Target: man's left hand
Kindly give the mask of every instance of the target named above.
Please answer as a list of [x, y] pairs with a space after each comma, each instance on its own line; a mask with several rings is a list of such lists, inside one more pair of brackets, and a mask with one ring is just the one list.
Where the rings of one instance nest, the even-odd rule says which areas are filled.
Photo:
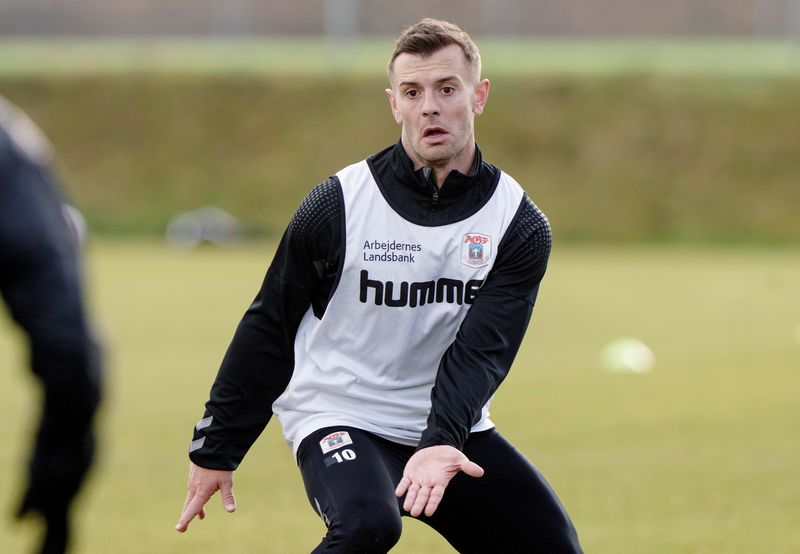
[[402, 507], [414, 517], [418, 517], [422, 513], [429, 517], [433, 515], [442, 500], [445, 489], [453, 477], [460, 471], [472, 477], [481, 477], [485, 473], [482, 468], [470, 460], [460, 451], [452, 446], [440, 445], [424, 448], [416, 452], [408, 461], [405, 467], [402, 478], [395, 491], [398, 497], [407, 496]]

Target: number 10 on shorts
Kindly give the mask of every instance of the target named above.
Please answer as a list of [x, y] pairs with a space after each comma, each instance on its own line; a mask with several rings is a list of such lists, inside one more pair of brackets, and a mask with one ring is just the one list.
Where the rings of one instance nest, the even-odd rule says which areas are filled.
[[357, 456], [354, 450], [350, 449], [345, 449], [334, 453], [330, 456], [326, 457], [324, 460], [325, 466], [330, 466], [334, 464], [355, 460]]
[[345, 461], [351, 461], [356, 459], [356, 453], [351, 449], [345, 449], [340, 452], [336, 452], [331, 456], [337, 463], [341, 463]]

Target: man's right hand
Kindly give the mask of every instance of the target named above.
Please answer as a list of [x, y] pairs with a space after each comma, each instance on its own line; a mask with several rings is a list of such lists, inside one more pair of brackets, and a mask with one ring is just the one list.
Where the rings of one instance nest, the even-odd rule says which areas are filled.
[[231, 513], [236, 510], [235, 498], [233, 492], [233, 472], [207, 469], [190, 462], [188, 492], [179, 521], [175, 527], [178, 532], [185, 532], [190, 522], [197, 516], [202, 520], [205, 516], [204, 506], [218, 489], [221, 493], [221, 497], [225, 510]]

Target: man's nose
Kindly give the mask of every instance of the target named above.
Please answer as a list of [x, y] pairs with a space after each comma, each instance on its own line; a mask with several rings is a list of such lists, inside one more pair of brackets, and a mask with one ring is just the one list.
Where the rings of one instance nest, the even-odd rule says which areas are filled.
[[439, 104], [435, 94], [426, 94], [423, 99], [422, 112], [423, 116], [439, 115]]

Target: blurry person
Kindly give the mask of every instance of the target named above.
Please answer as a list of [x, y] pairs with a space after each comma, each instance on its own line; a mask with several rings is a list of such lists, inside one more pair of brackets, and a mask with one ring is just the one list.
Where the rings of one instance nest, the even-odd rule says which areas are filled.
[[513, 178], [482, 159], [474, 137], [474, 118], [484, 110], [490, 83], [480, 77], [480, 54], [468, 35], [452, 23], [426, 19], [404, 31], [387, 65], [391, 88], [386, 90], [392, 114], [402, 130], [399, 142], [345, 169], [312, 190], [293, 217], [253, 304], [247, 311], [224, 358], [190, 448], [189, 490], [176, 530], [184, 532], [195, 515], [203, 519], [205, 502], [219, 489], [226, 510], [235, 510], [231, 476], [274, 412], [297, 459], [310, 504], [326, 524], [328, 532], [313, 552], [386, 552], [400, 539], [403, 515], [417, 518], [431, 526], [461, 552], [572, 554], [581, 552], [576, 531], [559, 499], [537, 469], [497, 431], [489, 416], [489, 402], [509, 371], [529, 323], [551, 249], [550, 223]]
[[70, 507], [93, 461], [95, 446], [93, 421], [101, 396], [101, 365], [98, 346], [92, 335], [85, 313], [79, 259], [80, 223], [60, 196], [53, 176], [48, 168], [51, 152], [48, 142], [32, 121], [19, 109], [0, 96], [0, 289], [13, 319], [27, 334], [31, 369], [43, 387], [41, 418], [29, 461], [26, 485], [16, 513], [19, 518], [36, 514], [44, 520], [46, 528], [39, 551], [43, 553], [63, 553], [68, 549], [70, 538]]

